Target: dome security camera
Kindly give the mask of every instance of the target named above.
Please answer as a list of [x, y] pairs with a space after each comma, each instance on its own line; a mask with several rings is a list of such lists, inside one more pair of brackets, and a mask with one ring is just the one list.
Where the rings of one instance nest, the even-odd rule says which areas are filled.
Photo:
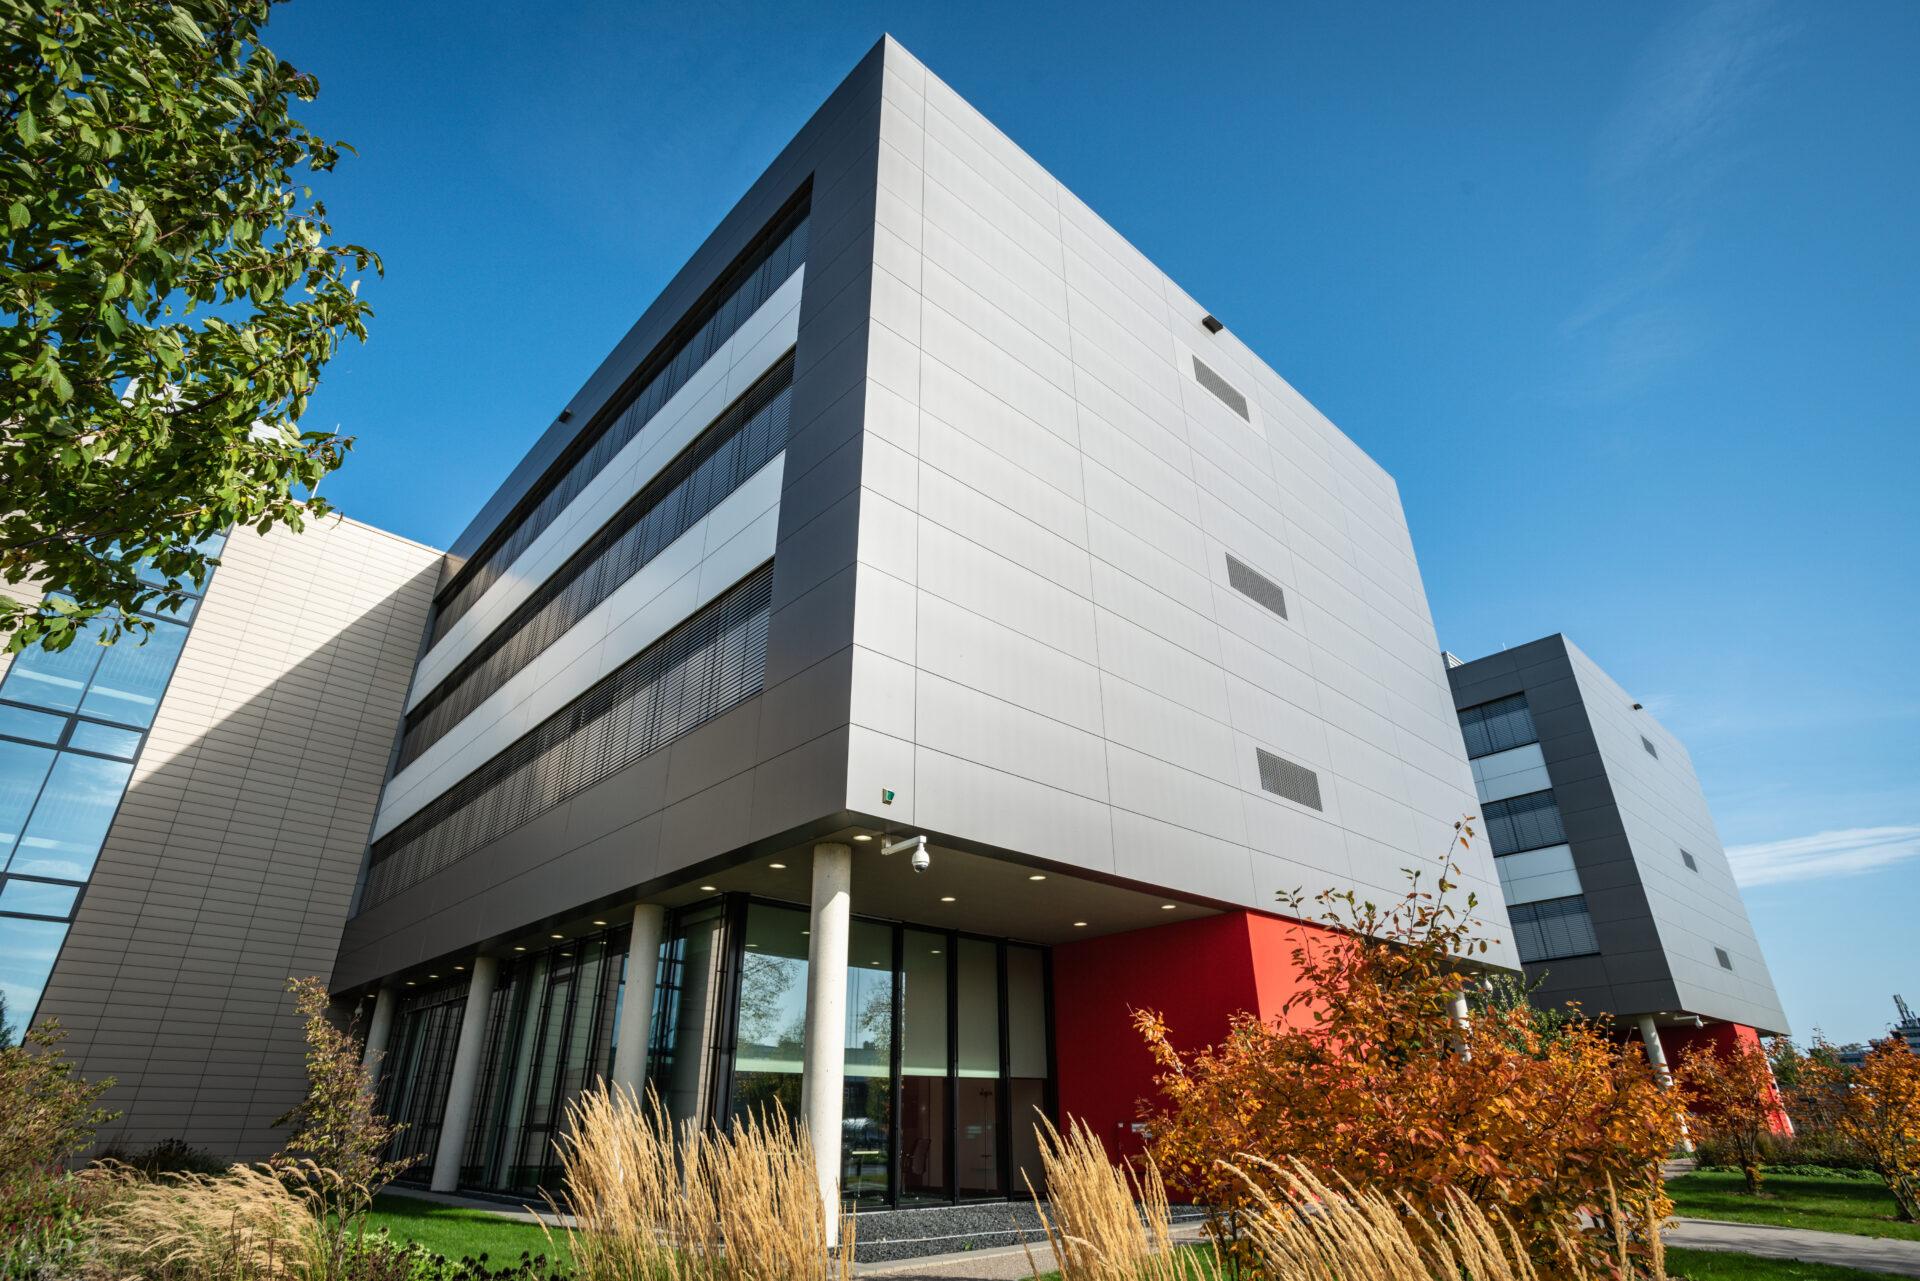
[[910, 849], [912, 850], [911, 865], [915, 873], [925, 872], [930, 866], [931, 859], [927, 847], [927, 838], [923, 835], [919, 835], [883, 845], [882, 855], [890, 855]]

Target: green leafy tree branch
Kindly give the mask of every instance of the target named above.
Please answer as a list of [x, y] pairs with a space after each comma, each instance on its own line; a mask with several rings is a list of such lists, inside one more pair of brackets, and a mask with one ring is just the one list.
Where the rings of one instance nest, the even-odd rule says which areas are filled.
[[35, 604], [29, 594], [0, 590], [0, 633], [9, 649], [66, 647], [89, 621], [105, 643], [151, 628], [136, 612], [179, 605], [178, 584], [203, 584], [214, 562], [199, 545], [228, 527], [299, 527], [330, 509], [314, 490], [342, 461], [352, 439], [299, 427], [322, 371], [348, 336], [364, 341], [369, 313], [352, 273], [381, 268], [377, 256], [361, 246], [334, 243], [325, 205], [295, 175], [333, 170], [346, 144], [319, 139], [288, 112], [317, 95], [318, 81], [279, 59], [260, 41], [276, 0], [0, 0], [0, 222], [6, 249], [0, 272], [0, 577], [12, 589], [31, 581], [60, 589]]

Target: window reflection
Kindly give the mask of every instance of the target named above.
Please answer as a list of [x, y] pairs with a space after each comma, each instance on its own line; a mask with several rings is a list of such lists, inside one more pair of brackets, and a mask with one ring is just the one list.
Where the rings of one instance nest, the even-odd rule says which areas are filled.
[[948, 1176], [948, 936], [942, 933], [906, 929], [903, 933], [902, 968], [900, 1131], [900, 1197], [903, 1203], [950, 1200], [952, 1191]]
[[29, 1024], [68, 928], [66, 923], [0, 916], [0, 995], [5, 998], [6, 1017], [15, 1041]]
[[150, 727], [186, 639], [187, 629], [179, 624], [157, 622], [151, 634], [140, 644], [126, 638], [108, 648], [78, 709], [87, 714], [128, 725]]
[[80, 886], [51, 882], [8, 877], [0, 881], [0, 912], [66, 918], [70, 915], [79, 891]]
[[132, 763], [61, 753], [53, 767], [8, 867], [8, 871], [79, 880], [85, 879], [90, 872], [132, 770]]
[[6, 866], [24, 828], [56, 755], [52, 749], [0, 740], [0, 869]]

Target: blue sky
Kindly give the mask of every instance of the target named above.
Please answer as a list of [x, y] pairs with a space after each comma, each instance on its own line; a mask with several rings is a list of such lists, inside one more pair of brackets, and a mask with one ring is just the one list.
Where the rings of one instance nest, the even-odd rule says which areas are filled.
[[324, 84], [306, 119], [361, 151], [322, 185], [342, 234], [384, 254], [371, 341], [330, 368], [308, 422], [358, 435], [356, 455], [327, 491], [348, 514], [444, 547], [709, 229], [883, 30], [892, 32], [1268, 359], [1399, 479], [1442, 642], [1467, 658], [1558, 630], [1570, 635], [1690, 745], [1796, 1031], [1853, 1040], [1883, 1029], [1895, 990], [1920, 999], [1920, 654], [1920, 502], [1920, 16], [1911, 2], [1806, 3], [1149, 6], [941, 4], [464, 5], [298, 0], [275, 16], [270, 42]]

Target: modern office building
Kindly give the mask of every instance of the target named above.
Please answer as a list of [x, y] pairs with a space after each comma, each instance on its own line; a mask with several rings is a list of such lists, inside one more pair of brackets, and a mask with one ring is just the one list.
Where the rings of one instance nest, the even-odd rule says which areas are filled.
[[[448, 555], [333, 985], [365, 1014], [385, 1106], [435, 1187], [523, 1194], [548, 1178], [566, 1101], [595, 1076], [656, 1087], [677, 1116], [717, 1118], [778, 1098], [825, 1136], [823, 1182], [863, 1206], [930, 1206], [1018, 1194], [1033, 1155], [1033, 1110], [1084, 1117], [1120, 1146], [1153, 1086], [1128, 1008], [1160, 1005], [1185, 1044], [1217, 1040], [1232, 1009], [1273, 1012], [1290, 982], [1280, 892], [1338, 887], [1397, 896], [1407, 866], [1438, 865], [1475, 793], [1395, 482], [1218, 321], [898, 44], [884, 39], [801, 129], [515, 468]], [[1493, 964], [1514, 964], [1489, 852], [1472, 849], [1461, 878], [1486, 903]]]
[[1748, 1042], [1789, 1028], [1686, 748], [1564, 635], [1554, 635], [1463, 664], [1448, 654], [1448, 675], [1520, 959], [1539, 1002], [1577, 1002], [1588, 1015], [1608, 1015], [1625, 1028], [1638, 1028], [1657, 1067], [1696, 1045]]
[[84, 634], [63, 652], [23, 651], [0, 675], [0, 980], [13, 1030], [54, 1018], [71, 1036], [65, 1048], [84, 1076], [115, 1079], [103, 1103], [121, 1114], [98, 1137], [133, 1147], [180, 1138], [228, 1158], [257, 1159], [277, 1149], [286, 1136], [271, 1124], [304, 1093], [304, 1044], [286, 989], [289, 977], [330, 974], [438, 572], [439, 552], [354, 522], [327, 518], [299, 533], [238, 531], [227, 538], [205, 592], [154, 624], [150, 638], [101, 647]]

